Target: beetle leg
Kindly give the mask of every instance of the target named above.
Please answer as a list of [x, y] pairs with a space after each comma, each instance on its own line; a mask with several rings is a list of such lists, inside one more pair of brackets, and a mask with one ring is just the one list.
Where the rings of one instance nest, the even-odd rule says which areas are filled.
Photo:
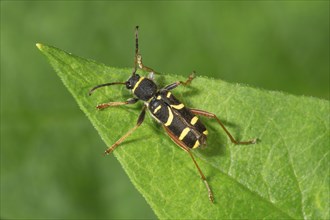
[[247, 141], [237, 141], [226, 128], [224, 125], [217, 116], [213, 113], [212, 113], [197, 109], [190, 109], [192, 113], [210, 118], [214, 118], [220, 125], [226, 133], [227, 135], [230, 139], [232, 143], [237, 144], [244, 145], [253, 144], [257, 143], [257, 138]]
[[138, 34], [138, 26], [136, 26], [135, 37], [135, 56], [134, 63], [135, 71], [138, 67], [139, 68], [145, 71], [150, 73], [150, 76], [154, 76], [152, 75], [157, 73], [151, 68], [143, 65], [142, 59], [142, 55], [139, 53], [139, 49]]
[[146, 106], [144, 106], [138, 118], [137, 123], [132, 129], [131, 129], [123, 136], [118, 140], [104, 152], [104, 155], [110, 154], [115, 148], [119, 145], [130, 135], [141, 125], [144, 120], [145, 116], [146, 108]]
[[113, 106], [119, 106], [123, 105], [132, 104], [136, 103], [138, 100], [137, 98], [131, 98], [126, 101], [122, 102], [115, 102], [103, 103], [96, 106], [97, 109], [101, 110], [108, 107]]
[[190, 151], [190, 148], [188, 147], [181, 141], [165, 126], [162, 126], [166, 129], [165, 130], [172, 140], [182, 149], [189, 154], [189, 155], [193, 161], [200, 175], [200, 176], [204, 183], [207, 189], [208, 193], [209, 200], [213, 203], [214, 203], [214, 197], [211, 189], [208, 183], [206, 178], [203, 173], [195, 159], [193, 155]]
[[195, 72], [193, 71], [189, 76], [187, 80], [184, 82], [182, 81], [178, 81], [168, 85], [163, 88], [164, 90], [168, 90], [168, 91], [173, 89], [180, 85], [182, 85], [186, 86], [190, 84], [191, 82], [195, 77]]

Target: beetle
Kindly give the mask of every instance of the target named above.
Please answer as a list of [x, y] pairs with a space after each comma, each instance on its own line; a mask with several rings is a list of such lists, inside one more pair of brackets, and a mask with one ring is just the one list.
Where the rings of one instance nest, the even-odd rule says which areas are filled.
[[[217, 116], [213, 113], [198, 109], [188, 108], [171, 93], [172, 90], [181, 85], [189, 85], [194, 78], [194, 71], [185, 82], [178, 81], [159, 89], [154, 80], [154, 74], [158, 74], [153, 69], [144, 65], [142, 61], [142, 57], [139, 52], [138, 29], [136, 25], [135, 36], [135, 49], [134, 68], [131, 77], [125, 82], [114, 82], [97, 85], [89, 91], [89, 96], [97, 89], [107, 86], [118, 85], [125, 85], [127, 89], [133, 93], [134, 97], [122, 102], [112, 102], [99, 104], [95, 107], [100, 110], [109, 107], [133, 104], [139, 101], [143, 101], [144, 103], [142, 110], [138, 118], [136, 125], [131, 129], [111, 146], [107, 148], [104, 154], [110, 154], [117, 147], [131, 134], [141, 125], [144, 120], [147, 109], [156, 121], [160, 123], [172, 140], [181, 148], [188, 153], [196, 167], [207, 189], [209, 200], [214, 203], [214, 196], [205, 176], [199, 166], [190, 150], [195, 149], [206, 144], [208, 132], [204, 125], [197, 116], [199, 115], [215, 119], [225, 132], [233, 144], [255, 144], [257, 139], [253, 139], [248, 141], [236, 141]], [[146, 77], [141, 76], [136, 73], [139, 68], [150, 74]]]

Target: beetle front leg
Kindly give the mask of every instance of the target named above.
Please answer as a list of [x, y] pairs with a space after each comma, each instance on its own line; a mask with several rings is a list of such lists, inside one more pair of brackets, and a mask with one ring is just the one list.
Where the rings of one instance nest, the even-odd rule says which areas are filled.
[[151, 76], [154, 76], [152, 75], [157, 73], [151, 68], [144, 65], [142, 61], [142, 56], [139, 52], [139, 48], [138, 31], [138, 26], [136, 26], [135, 37], [135, 56], [134, 63], [135, 71], [138, 67], [139, 68], [145, 71], [150, 73]]
[[119, 106], [123, 105], [132, 104], [136, 103], [138, 100], [137, 98], [131, 98], [126, 101], [122, 102], [115, 102], [103, 103], [96, 106], [96, 108], [100, 110], [104, 109], [108, 107], [115, 106]]

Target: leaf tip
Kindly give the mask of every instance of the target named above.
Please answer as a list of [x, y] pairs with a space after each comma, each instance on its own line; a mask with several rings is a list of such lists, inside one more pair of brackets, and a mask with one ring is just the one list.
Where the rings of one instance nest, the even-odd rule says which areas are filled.
[[40, 43], [36, 43], [36, 47], [40, 50], [42, 50], [43, 45]]

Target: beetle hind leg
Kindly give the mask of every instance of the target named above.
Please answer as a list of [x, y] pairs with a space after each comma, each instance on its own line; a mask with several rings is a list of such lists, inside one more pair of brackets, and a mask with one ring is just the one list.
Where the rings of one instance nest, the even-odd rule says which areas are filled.
[[231, 134], [220, 120], [214, 113], [212, 113], [197, 109], [190, 109], [192, 113], [210, 118], [214, 118], [223, 129], [226, 133], [227, 135], [230, 139], [232, 143], [239, 145], [243, 145], [256, 144], [258, 140], [257, 138], [251, 140], [245, 141], [237, 141]]
[[213, 193], [209, 185], [205, 176], [199, 166], [190, 150], [190, 148], [188, 147], [181, 141], [165, 126], [163, 126], [165, 130], [172, 140], [182, 149], [189, 154], [189, 155], [193, 161], [199, 173], [201, 178], [203, 181], [208, 192], [208, 196], [210, 201], [213, 203], [214, 203], [214, 198]]

